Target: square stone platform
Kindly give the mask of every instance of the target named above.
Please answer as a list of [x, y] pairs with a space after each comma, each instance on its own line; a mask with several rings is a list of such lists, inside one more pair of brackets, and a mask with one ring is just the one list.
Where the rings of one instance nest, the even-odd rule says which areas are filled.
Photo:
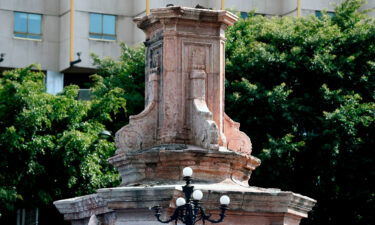
[[[164, 185], [129, 187], [123, 187], [99, 189], [96, 194], [69, 199], [58, 201], [54, 203], [66, 220], [72, 221], [72, 225], [85, 225], [89, 223], [91, 215], [96, 215], [97, 219], [104, 225], [154, 225], [159, 224], [156, 220], [153, 212], [149, 209], [157, 204], [164, 208], [164, 216], [171, 215], [173, 211], [176, 207], [175, 202], [177, 198], [182, 196], [182, 182], [178, 185]], [[200, 184], [194, 185], [195, 189], [203, 190], [204, 196], [201, 203], [206, 210], [214, 215], [219, 213], [218, 209], [219, 205], [218, 201], [221, 195], [226, 194], [231, 198], [231, 202], [225, 218], [222, 224], [229, 225], [295, 225], [299, 224], [302, 218], [306, 218], [308, 213], [317, 202], [312, 199], [292, 192], [282, 191], [278, 189], [269, 189], [254, 187], [247, 187], [235, 184], [226, 184], [218, 183], [216, 184]]]

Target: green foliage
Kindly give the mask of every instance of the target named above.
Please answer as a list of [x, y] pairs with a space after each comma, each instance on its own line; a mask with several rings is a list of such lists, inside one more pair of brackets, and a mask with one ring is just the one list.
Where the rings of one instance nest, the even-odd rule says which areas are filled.
[[375, 179], [374, 141], [375, 137], [374, 122], [375, 110], [374, 95], [375, 53], [375, 20], [358, 10], [364, 2], [359, 0], [347, 0], [337, 7], [335, 17], [324, 16], [320, 19], [313, 16], [302, 18], [285, 17], [281, 18], [267, 18], [260, 16], [252, 16], [245, 20], [241, 20], [228, 30], [226, 52], [227, 56], [226, 79], [226, 111], [235, 119], [241, 123], [241, 128], [251, 137], [253, 144], [253, 153], [262, 159], [262, 166], [258, 168], [251, 181], [252, 185], [271, 187], [279, 187], [305, 194], [318, 200], [318, 204], [310, 218], [303, 224], [374, 224], [375, 220], [372, 212], [375, 207], [375, 186], [370, 181]]
[[126, 124], [129, 115], [136, 114], [143, 109], [144, 75], [144, 48], [132, 49], [122, 44], [122, 54], [120, 62], [109, 58], [103, 59], [93, 56], [95, 64], [98, 68], [98, 75], [93, 75], [92, 101], [77, 101], [78, 87], [74, 86], [69, 86], [65, 88], [63, 93], [56, 96], [45, 93], [44, 74], [31, 66], [27, 68], [4, 72], [0, 78], [0, 212], [4, 217], [16, 208], [43, 207], [51, 207], [52, 201], [91, 193], [102, 187], [115, 186], [119, 185], [119, 174], [108, 164], [107, 159], [114, 154], [115, 148], [113, 140], [103, 140], [99, 138], [99, 133], [104, 130], [109, 130], [113, 133]]
[[66, 88], [62, 94], [56, 96], [45, 93], [44, 84], [44, 73], [37, 71], [33, 71], [31, 67], [4, 72], [0, 80], [0, 212], [10, 211], [17, 207], [43, 207], [50, 204], [55, 200], [81, 195], [93, 192], [98, 188], [117, 185], [119, 181], [119, 176], [111, 166], [107, 163], [107, 159], [114, 154], [115, 148], [113, 141], [101, 140], [98, 134], [106, 128], [104, 124], [112, 121], [110, 116], [117, 114], [125, 109], [125, 99], [117, 97], [121, 91], [113, 89], [103, 93], [103, 97], [88, 101], [77, 101], [78, 87], [72, 86]]
[[[116, 115], [110, 114], [104, 116], [111, 118], [110, 123], [106, 123], [106, 126], [116, 130], [120, 129], [128, 120], [129, 115], [135, 115], [142, 111], [144, 107], [144, 72], [145, 68], [144, 51], [144, 47], [135, 48], [131, 48], [121, 43], [122, 53], [119, 61], [109, 58], [101, 59], [93, 54], [94, 63], [97, 67], [98, 70], [97, 75], [92, 76], [96, 83], [93, 90], [94, 99], [103, 99], [104, 93], [116, 92], [116, 97], [127, 101], [126, 111], [116, 112]], [[108, 112], [113, 106], [108, 105]], [[96, 106], [102, 108], [104, 107], [100, 104]]]

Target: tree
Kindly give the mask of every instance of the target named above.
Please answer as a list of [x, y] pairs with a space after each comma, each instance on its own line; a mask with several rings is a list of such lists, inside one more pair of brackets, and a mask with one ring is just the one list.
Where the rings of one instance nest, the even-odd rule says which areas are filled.
[[[128, 123], [128, 119], [130, 115], [136, 115], [144, 109], [144, 85], [145, 59], [144, 48], [142, 47], [131, 48], [124, 44], [121, 44], [122, 53], [119, 60], [108, 58], [100, 59], [97, 55], [92, 55], [94, 60], [94, 64], [97, 68], [97, 74], [92, 77], [97, 82], [93, 89], [93, 98], [98, 99], [102, 98], [104, 93], [106, 93], [115, 88], [121, 89], [121, 97], [124, 98], [127, 103], [126, 110], [120, 112], [115, 115], [108, 115], [108, 118], [111, 118], [106, 125], [116, 131]], [[99, 104], [98, 107], [102, 107]]]
[[359, 0], [347, 0], [342, 4], [336, 7], [335, 16], [296, 18], [291, 17], [269, 18], [254, 15], [247, 19], [241, 20], [228, 30], [226, 52], [227, 57], [226, 78], [226, 109], [232, 117], [241, 123], [241, 127], [251, 137], [253, 144], [253, 153], [262, 159], [262, 164], [249, 181], [252, 185], [281, 188], [305, 194], [318, 200], [318, 204], [310, 218], [303, 224], [371, 224], [375, 222], [373, 212], [375, 208], [375, 185], [369, 181], [375, 178], [374, 142], [375, 138], [374, 122], [375, 110], [374, 98], [375, 50], [375, 20], [359, 10], [364, 2]]
[[[94, 192], [97, 188], [119, 185], [119, 174], [108, 164], [107, 159], [114, 154], [115, 148], [113, 141], [99, 139], [99, 133], [107, 128], [104, 124], [111, 122], [113, 117], [125, 109], [125, 102], [122, 89], [116, 88], [102, 92], [101, 96], [91, 101], [77, 101], [78, 87], [74, 86], [67, 87], [62, 94], [56, 96], [45, 93], [44, 85], [44, 74], [32, 66], [22, 69], [18, 69], [5, 72], [0, 79], [0, 157], [0, 208], [2, 224], [10, 224], [9, 216], [14, 208], [30, 208], [37, 207], [50, 209], [54, 200], [77, 196]], [[51, 224], [51, 221], [41, 221], [41, 224]], [[99, 80], [95, 87], [104, 86]]]

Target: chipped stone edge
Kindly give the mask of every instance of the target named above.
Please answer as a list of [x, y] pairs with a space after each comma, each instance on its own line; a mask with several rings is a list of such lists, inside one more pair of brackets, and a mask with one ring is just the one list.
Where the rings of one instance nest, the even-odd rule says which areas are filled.
[[108, 209], [106, 201], [101, 198], [98, 194], [90, 194], [92, 195], [87, 195], [68, 199], [60, 200], [53, 202], [53, 203], [60, 213], [64, 215], [64, 220], [76, 220], [80, 219], [89, 218], [93, 215], [105, 214], [106, 213], [113, 212], [113, 210]]
[[[305, 219], [316, 203], [316, 200], [302, 195], [287, 191], [282, 191], [278, 189], [270, 189], [254, 187], [245, 187], [237, 185], [221, 184], [201, 184], [193, 186], [203, 191], [204, 197], [202, 201], [205, 207], [209, 210], [214, 210], [218, 208], [218, 200], [222, 194], [230, 195], [231, 199], [230, 210], [248, 213], [285, 213]], [[161, 186], [139, 187], [124, 187], [99, 189], [97, 194], [107, 201], [110, 207], [115, 210], [148, 208], [158, 204], [165, 207], [175, 208], [174, 201], [182, 195], [181, 190], [181, 186], [171, 185], [159, 185]]]
[[150, 26], [148, 25], [155, 23], [161, 19], [176, 18], [177, 14], [179, 19], [194, 20], [199, 20], [203, 22], [213, 22], [218, 21], [223, 23], [229, 26], [233, 25], [238, 19], [238, 16], [230, 12], [223, 10], [198, 9], [195, 8], [176, 6], [172, 6], [174, 7], [170, 7], [162, 8], [152, 9], [150, 15], [141, 17], [137, 17], [133, 20], [139, 28]]
[[[56, 201], [54, 203], [60, 213], [64, 214], [64, 220], [74, 220], [90, 218], [91, 215], [105, 214], [119, 210], [123, 210], [146, 209], [156, 205], [159, 205], [166, 208], [175, 208], [175, 200], [182, 196], [181, 185], [159, 185], [157, 186], [123, 187], [99, 189], [96, 194], [93, 194], [79, 197]], [[194, 185], [196, 189], [202, 190], [204, 194], [202, 202], [204, 206], [207, 210], [215, 210], [219, 207], [218, 200], [222, 194], [229, 195], [231, 199], [228, 212], [242, 212], [246, 214], [261, 213], [288, 214], [300, 218], [306, 218], [308, 214], [316, 204], [316, 200], [302, 195], [287, 191], [282, 191], [279, 189], [252, 187], [245, 187], [238, 185], [217, 183], [219, 184], [202, 184]]]

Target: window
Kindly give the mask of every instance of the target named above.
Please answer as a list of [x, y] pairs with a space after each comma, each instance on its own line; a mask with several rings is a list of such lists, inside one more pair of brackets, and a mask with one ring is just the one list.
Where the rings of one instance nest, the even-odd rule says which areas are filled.
[[246, 12], [240, 12], [240, 17], [244, 19], [248, 18], [249, 16], [250, 15]]
[[14, 15], [14, 36], [17, 37], [35, 39], [41, 39], [41, 24], [42, 16], [39, 14], [35, 14], [19, 12], [15, 12]]
[[[315, 16], [318, 18], [322, 18], [323, 14], [323, 12], [319, 10], [316, 10], [315, 12]], [[333, 17], [335, 16], [335, 13], [333, 12], [326, 12], [328, 16], [332, 18]]]
[[116, 40], [116, 30], [115, 25], [116, 17], [113, 15], [109, 15], [93, 13], [90, 13], [90, 24], [89, 37], [91, 38], [109, 40]]
[[38, 225], [39, 223], [39, 209], [37, 208], [33, 208], [35, 209], [18, 209], [17, 212], [17, 221], [16, 225]]
[[266, 16], [266, 14], [259, 13], [249, 12], [250, 13], [246, 12], [240, 12], [240, 18], [246, 19], [250, 17], [251, 16]]

